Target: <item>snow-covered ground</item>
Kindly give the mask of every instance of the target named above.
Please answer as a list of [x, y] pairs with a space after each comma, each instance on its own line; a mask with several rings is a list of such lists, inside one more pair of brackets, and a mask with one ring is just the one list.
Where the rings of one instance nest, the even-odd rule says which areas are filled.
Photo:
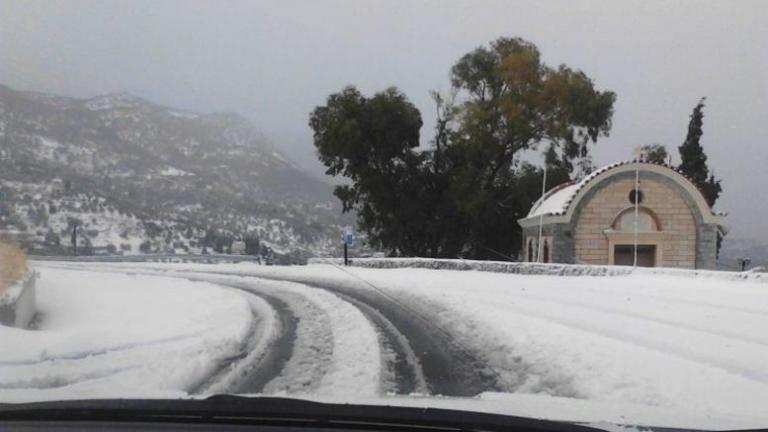
[[[49, 284], [41, 285], [42, 330], [35, 332], [2, 329], [3, 350], [0, 354], [0, 399], [37, 397], [22, 387], [43, 387], [70, 367], [73, 378], [54, 391], [57, 396], [93, 385], [88, 382], [100, 378], [126, 392], [188, 391], [190, 376], [216, 361], [212, 360], [169, 374], [128, 370], [98, 378], [98, 372], [130, 361], [99, 361], [95, 355], [81, 361], [46, 359], [109, 344], [127, 346], [133, 341], [149, 356], [148, 341], [157, 340], [158, 357], [179, 358], [189, 354], [187, 343], [208, 354], [208, 358], [220, 358], [247, 333], [249, 312], [246, 303], [233, 292], [207, 284], [177, 281], [178, 286], [168, 287], [165, 278], [91, 273], [97, 271], [164, 275], [170, 277], [207, 276], [210, 283], [239, 281], [257, 288], [273, 284], [271, 289], [302, 296], [324, 314], [332, 330], [334, 358], [322, 373], [321, 384], [300, 395], [322, 400], [452, 407], [554, 419], [704, 428], [766, 427], [768, 417], [768, 284], [748, 281], [660, 274], [640, 274], [606, 277], [538, 276], [450, 270], [345, 268], [326, 265], [295, 267], [264, 267], [252, 264], [87, 264], [89, 273], [58, 269], [80, 267], [71, 263], [38, 263]], [[398, 301], [439, 329], [451, 334], [460, 345], [479, 354], [486, 367], [494, 373], [500, 388], [475, 398], [434, 398], [381, 395], [376, 380], [381, 380], [375, 332], [353, 305], [324, 290], [309, 287], [314, 284], [378, 291]], [[144, 302], [135, 300], [140, 294], [153, 298], [159, 311], [195, 292], [188, 300], [189, 313], [157, 314], [138, 321], [129, 319]], [[203, 327], [220, 338], [197, 336], [165, 343], [174, 334], [204, 334]], [[144, 290], [145, 279], [171, 290], [161, 296], [156, 289]], [[88, 294], [61, 299], [69, 286]], [[105, 312], [114, 303], [121, 304], [117, 320]], [[97, 301], [98, 288], [110, 286], [110, 294]], [[286, 279], [295, 283], [266, 282], [260, 278]], [[230, 319], [221, 321], [217, 311], [226, 311]], [[192, 303], [205, 302], [205, 315]], [[108, 326], [105, 338], [96, 322]], [[118, 377], [126, 373], [134, 387]], [[135, 289], [145, 294], [123, 293]], [[95, 378], [88, 376], [92, 364]]]
[[38, 330], [24, 330], [0, 326], [0, 401], [67, 398], [167, 396], [174, 397], [185, 395], [219, 367], [229, 357], [239, 352], [252, 324], [253, 315], [247, 301], [241, 294], [206, 283], [151, 276], [52, 269], [42, 269], [37, 290]]

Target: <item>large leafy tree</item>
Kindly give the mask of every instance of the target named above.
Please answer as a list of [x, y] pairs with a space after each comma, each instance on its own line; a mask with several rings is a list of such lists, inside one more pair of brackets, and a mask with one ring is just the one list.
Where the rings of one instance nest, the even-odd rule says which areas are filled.
[[420, 113], [398, 89], [390, 88], [369, 98], [364, 96], [355, 87], [347, 87], [339, 93], [329, 96], [326, 105], [315, 109], [311, 115], [310, 124], [314, 131], [314, 141], [320, 160], [328, 167], [326, 174], [344, 176], [350, 183], [336, 186], [334, 193], [342, 202], [344, 211], [356, 210], [360, 227], [374, 244], [406, 254], [420, 255], [429, 254], [424, 239], [425, 222], [429, 217], [430, 208], [422, 200], [427, 197], [424, 165], [426, 156], [415, 150], [419, 145], [419, 131], [422, 125]]
[[554, 69], [542, 63], [536, 46], [519, 38], [500, 38], [487, 47], [480, 47], [462, 57], [451, 71], [451, 84], [465, 96], [461, 117], [462, 144], [466, 145], [471, 156], [482, 159], [482, 165], [487, 166], [486, 183], [492, 184], [501, 171], [508, 169], [522, 151], [537, 148], [543, 142], [553, 143], [568, 160], [588, 157], [587, 144], [609, 132], [615, 97], [614, 92], [597, 92], [592, 82], [583, 72], [573, 70], [563, 65]]
[[[535, 175], [530, 169], [520, 169], [523, 158], [532, 151], [543, 150], [556, 153], [557, 157], [550, 156], [550, 161], [559, 159], [570, 175], [574, 165], [588, 166], [588, 145], [610, 130], [615, 94], [597, 91], [592, 82], [585, 74], [562, 65], [556, 68], [545, 65], [536, 46], [519, 38], [500, 38], [486, 47], [480, 47], [462, 57], [451, 70], [451, 82], [463, 99], [459, 109], [456, 139], [454, 145], [460, 147], [463, 160], [456, 166], [459, 183], [454, 196], [464, 220], [469, 221], [469, 231], [464, 253], [474, 257], [490, 257], [499, 252], [512, 255], [520, 244], [520, 230], [515, 221], [530, 208], [529, 193], [521, 193], [520, 182], [531, 183], [520, 176]], [[562, 178], [552, 176], [549, 183], [553, 185]]]
[[360, 227], [376, 246], [390, 249], [394, 254], [478, 258], [515, 256], [521, 244], [520, 229], [515, 220], [525, 215], [541, 191], [542, 170], [528, 162], [538, 152], [544, 155], [550, 186], [590, 169], [589, 146], [610, 130], [615, 94], [597, 90], [585, 74], [562, 65], [556, 68], [542, 64], [538, 49], [532, 44], [519, 38], [501, 38], [462, 57], [451, 70], [452, 91], [449, 98], [433, 93], [439, 115], [434, 137], [428, 150], [418, 150], [421, 118], [417, 109], [397, 89], [389, 89], [368, 98], [352, 87], [330, 96], [325, 105], [315, 109], [309, 118], [320, 160], [326, 165], [328, 174], [346, 177], [349, 183], [337, 187], [335, 193], [341, 200], [345, 211], [356, 210]]

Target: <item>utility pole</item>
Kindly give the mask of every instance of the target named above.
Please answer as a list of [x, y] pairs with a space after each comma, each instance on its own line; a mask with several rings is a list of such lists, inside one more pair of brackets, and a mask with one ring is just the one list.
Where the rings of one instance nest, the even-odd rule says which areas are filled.
[[[542, 211], [539, 218], [538, 242], [537, 253], [537, 257], [536, 262], [541, 262], [542, 260], [543, 236], [543, 219], [544, 215]], [[545, 161], [543, 172], [542, 190], [541, 199], [541, 205], [543, 205], [546, 192], [547, 170], [547, 165]]]
[[638, 240], [639, 218], [640, 187], [639, 172], [639, 158], [636, 162], [635, 178], [634, 201], [634, 224], [633, 259], [633, 268], [637, 268], [638, 256]]

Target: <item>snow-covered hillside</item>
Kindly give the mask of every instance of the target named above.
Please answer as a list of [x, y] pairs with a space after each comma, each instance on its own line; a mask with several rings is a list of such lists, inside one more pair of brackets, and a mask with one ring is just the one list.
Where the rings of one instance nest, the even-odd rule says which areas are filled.
[[[68, 398], [92, 394], [155, 394], [162, 396], [211, 391], [280, 394], [324, 400], [387, 403], [453, 407], [556, 419], [706, 428], [758, 427], [768, 424], [764, 406], [768, 398], [768, 301], [765, 283], [686, 275], [642, 274], [603, 277], [522, 275], [449, 270], [341, 268], [335, 266], [267, 267], [250, 264], [93, 264], [38, 262], [33, 266], [42, 272], [40, 331], [0, 329], [9, 349], [0, 353], [0, 399]], [[467, 378], [436, 373], [442, 367], [461, 369], [472, 366], [468, 380], [482, 376], [479, 399], [425, 398], [411, 394], [471, 394], [440, 383]], [[431, 357], [425, 335], [448, 345], [441, 357]], [[245, 342], [248, 322], [258, 322], [259, 341]], [[177, 360], [181, 367], [169, 377], [159, 373]], [[215, 370], [214, 364], [227, 364], [237, 375]], [[187, 365], [188, 350], [195, 350], [198, 361]], [[292, 345], [290, 356], [278, 360], [287, 343]], [[165, 357], [162, 368], [151, 359]], [[196, 379], [209, 382], [201, 387], [192, 384]], [[262, 364], [271, 364], [273, 369], [258, 371]], [[274, 351], [273, 363], [263, 362]], [[403, 363], [412, 370], [404, 376]], [[139, 381], [121, 378], [141, 376]], [[193, 279], [195, 283], [170, 278]]]
[[176, 217], [172, 219], [137, 214], [124, 206], [117, 206], [114, 201], [92, 193], [67, 193], [58, 187], [61, 183], [43, 184], [32, 182], [4, 182], [0, 179], [0, 232], [12, 235], [33, 253], [47, 255], [72, 254], [71, 238], [73, 226], [77, 226], [79, 255], [128, 255], [144, 253], [200, 254], [204, 247], [210, 252], [228, 252], [235, 239], [250, 238], [258, 239], [263, 255], [280, 254], [287, 260], [294, 251], [310, 251], [319, 255], [336, 246], [330, 238], [318, 237], [308, 244], [284, 218], [254, 215], [221, 215], [212, 227], [194, 223], [194, 215], [203, 212], [199, 205], [176, 208]]
[[[136, 253], [143, 251], [161, 252], [199, 250], [199, 244], [207, 233], [209, 250], [215, 242], [231, 244], [234, 238], [258, 238], [274, 250], [303, 257], [326, 252], [337, 240], [341, 227], [349, 223], [349, 217], [342, 216], [329, 184], [308, 175], [270, 144], [247, 119], [233, 114], [195, 114], [167, 108], [128, 94], [109, 94], [86, 100], [18, 91], [0, 85], [0, 232], [19, 238], [28, 250], [44, 254], [64, 254], [51, 244], [57, 234], [69, 246], [68, 236], [56, 219], [77, 219], [90, 226], [84, 239], [101, 254], [110, 245], [119, 252]], [[43, 238], [51, 230], [48, 241]]]

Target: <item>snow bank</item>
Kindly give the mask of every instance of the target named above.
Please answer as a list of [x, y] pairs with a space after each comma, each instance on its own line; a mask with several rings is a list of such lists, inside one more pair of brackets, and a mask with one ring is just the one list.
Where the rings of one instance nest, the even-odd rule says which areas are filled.
[[201, 380], [215, 372], [227, 358], [240, 351], [252, 322], [252, 314], [248, 304], [241, 294], [209, 284], [167, 278], [44, 268], [40, 268], [37, 290], [40, 319], [37, 330], [24, 330], [0, 326], [0, 402], [68, 398], [152, 396], [165, 395], [179, 396], [196, 387]]

